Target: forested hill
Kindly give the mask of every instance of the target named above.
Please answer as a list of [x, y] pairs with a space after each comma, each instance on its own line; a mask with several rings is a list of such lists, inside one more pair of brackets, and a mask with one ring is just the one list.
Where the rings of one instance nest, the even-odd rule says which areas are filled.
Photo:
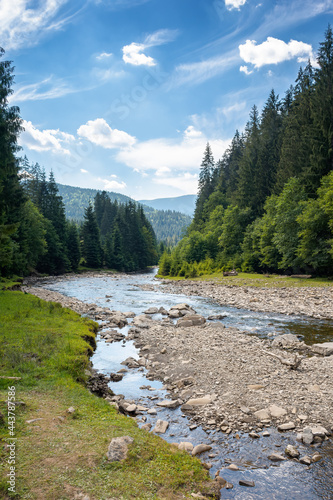
[[[145, 215], [152, 225], [158, 241], [163, 241], [170, 245], [174, 245], [181, 239], [183, 230], [190, 224], [192, 219], [189, 215], [172, 210], [158, 210], [147, 205], [143, 205]], [[93, 201], [97, 193], [102, 191], [94, 189], [75, 187], [61, 184], [57, 184], [59, 195], [63, 198], [63, 202], [65, 206], [66, 217], [72, 220], [83, 221], [84, 211], [88, 204]], [[120, 193], [106, 192], [112, 201], [117, 201], [120, 203], [126, 203], [133, 200], [129, 197]]]
[[139, 202], [150, 207], [160, 210], [172, 210], [180, 212], [188, 215], [193, 217], [197, 195], [186, 195], [182, 196], [165, 198], [161, 198], [150, 200], [139, 200]]
[[164, 275], [192, 276], [214, 270], [238, 269], [243, 271], [296, 273], [333, 276], [333, 34], [330, 26], [319, 48], [316, 67], [312, 67], [310, 63], [299, 71], [296, 81], [281, 98], [272, 90], [261, 112], [253, 105], [244, 133], [236, 132], [232, 141], [222, 158], [215, 162], [210, 145], [206, 146], [199, 176], [199, 191], [193, 221], [186, 235], [171, 254], [165, 253], [160, 261], [160, 273]]

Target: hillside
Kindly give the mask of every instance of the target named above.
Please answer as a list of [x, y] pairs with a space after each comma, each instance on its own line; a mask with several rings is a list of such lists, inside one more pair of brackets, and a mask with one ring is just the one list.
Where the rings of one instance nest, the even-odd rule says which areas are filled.
[[174, 210], [193, 217], [194, 212], [195, 208], [195, 204], [197, 196], [195, 195], [185, 195], [183, 196], [174, 197], [168, 198], [161, 198], [150, 200], [139, 200], [140, 203], [159, 210]]
[[[191, 223], [191, 216], [170, 209], [164, 210], [159, 210], [143, 204], [139, 202], [143, 205], [145, 214], [148, 219], [151, 223], [155, 232], [158, 241], [164, 241], [170, 244], [174, 244], [181, 240], [183, 229]], [[83, 220], [84, 210], [100, 190], [76, 187], [65, 185], [57, 184], [59, 191], [59, 195], [62, 196], [65, 207], [66, 216], [70, 219], [78, 221]], [[132, 199], [128, 196], [112, 192], [107, 192], [112, 201], [116, 200], [120, 203], [126, 203]]]

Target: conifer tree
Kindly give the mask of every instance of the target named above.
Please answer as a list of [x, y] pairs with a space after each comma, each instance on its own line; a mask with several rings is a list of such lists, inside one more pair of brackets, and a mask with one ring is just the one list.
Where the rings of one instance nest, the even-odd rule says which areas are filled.
[[96, 219], [93, 208], [90, 203], [89, 206], [85, 209], [84, 220], [82, 227], [82, 254], [88, 267], [97, 268], [101, 266], [102, 262], [102, 250], [100, 240], [100, 235]]

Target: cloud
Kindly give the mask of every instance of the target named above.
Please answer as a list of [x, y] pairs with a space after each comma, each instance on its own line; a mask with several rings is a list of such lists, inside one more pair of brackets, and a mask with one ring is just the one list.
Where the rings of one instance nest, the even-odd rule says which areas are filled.
[[96, 59], [99, 61], [107, 60], [114, 55], [111, 53], [104, 52], [96, 56]]
[[150, 56], [146, 56], [143, 52], [148, 48], [161, 45], [173, 41], [176, 37], [179, 31], [175, 30], [162, 29], [155, 32], [149, 35], [147, 35], [143, 43], [137, 43], [133, 42], [129, 45], [125, 45], [122, 49], [123, 53], [123, 59], [125, 63], [131, 64], [137, 66], [143, 65], [146, 66], [154, 66], [158, 63]]
[[32, 2], [28, 0], [0, 0], [0, 33], [1, 43], [5, 50], [16, 49], [37, 44], [40, 38], [48, 32], [60, 30], [75, 14], [60, 15], [61, 8], [68, 3], [68, 0], [45, 0], [37, 2]]
[[46, 151], [68, 155], [71, 153], [64, 145], [68, 145], [76, 140], [71, 134], [59, 131], [59, 129], [55, 130], [50, 129], [40, 130], [35, 127], [32, 122], [23, 120], [23, 126], [25, 130], [22, 132], [19, 138], [19, 144], [28, 148], [39, 152]]
[[188, 84], [192, 85], [201, 83], [213, 77], [226, 71], [232, 67], [238, 59], [238, 57], [233, 50], [228, 54], [207, 59], [203, 61], [191, 63], [183, 64], [176, 67], [175, 71], [171, 78], [171, 82], [169, 84], [169, 89], [183, 85]]
[[81, 173], [90, 173], [88, 171], [84, 169], [80, 169]]
[[97, 145], [107, 149], [124, 148], [135, 145], [136, 138], [123, 131], [116, 129], [112, 129], [102, 117], [97, 119], [88, 121], [85, 125], [81, 125], [77, 131], [78, 135]]
[[69, 87], [63, 80], [59, 79], [54, 80], [52, 75], [47, 78], [39, 82], [27, 85], [23, 85], [17, 88], [14, 93], [10, 96], [9, 100], [10, 102], [14, 101], [15, 103], [27, 101], [32, 100], [44, 100], [58, 98], [78, 91]]
[[120, 182], [114, 180], [110, 180], [106, 179], [98, 178], [98, 181], [102, 182], [104, 185], [104, 189], [109, 190], [123, 190], [127, 187], [126, 183], [122, 181]]
[[253, 73], [253, 71], [250, 71], [246, 65], [242, 66], [239, 69], [240, 71], [246, 73], [244, 74], [249, 75]]
[[166, 176], [160, 177], [156, 176], [153, 180], [154, 183], [165, 186], [170, 186], [174, 188], [178, 189], [183, 193], [188, 194], [192, 194], [197, 192], [198, 188], [198, 173], [192, 174], [190, 172], [186, 172], [180, 175], [172, 176]]
[[[204, 151], [208, 140], [206, 136], [191, 125], [185, 131], [181, 138], [177, 139], [168, 139], [164, 138], [154, 139], [135, 144], [133, 147], [119, 151], [116, 156], [117, 161], [122, 163], [140, 172], [150, 170], [154, 170], [159, 178], [162, 173], [197, 170], [199, 169]], [[210, 142], [214, 154], [217, 158], [221, 156], [230, 142], [217, 139]]]
[[240, 7], [244, 5], [246, 2], [246, 0], [225, 0], [225, 5], [228, 10], [230, 10], [235, 9], [240, 10]]
[[303, 62], [308, 60], [309, 58], [315, 62], [312, 45], [294, 40], [290, 40], [288, 44], [281, 40], [269, 36], [266, 41], [259, 45], [258, 46], [256, 40], [247, 40], [245, 44], [239, 46], [240, 57], [247, 63], [253, 64], [255, 68], [259, 68], [265, 65], [276, 64], [296, 58], [298, 62]]

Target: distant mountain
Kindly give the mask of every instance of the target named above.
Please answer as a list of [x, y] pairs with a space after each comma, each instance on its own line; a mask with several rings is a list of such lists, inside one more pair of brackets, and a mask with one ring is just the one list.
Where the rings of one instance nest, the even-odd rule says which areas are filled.
[[152, 200], [140, 200], [139, 202], [159, 210], [174, 210], [188, 215], [192, 217], [194, 213], [195, 208], [195, 204], [197, 196], [195, 195], [183, 195], [183, 196], [167, 198], [160, 198]]
[[[146, 206], [141, 202], [135, 202], [142, 204], [144, 209], [145, 214], [152, 225], [158, 241], [163, 241], [170, 245], [176, 244], [181, 239], [183, 231], [191, 222], [191, 216], [172, 210], [158, 210], [150, 206]], [[79, 222], [83, 219], [84, 213], [84, 209], [88, 206], [89, 202], [93, 202], [97, 192], [101, 192], [101, 190], [69, 186], [67, 185], [57, 184], [60, 196], [62, 196], [65, 207], [66, 216]], [[116, 200], [120, 203], [125, 203], [131, 201], [136, 201], [127, 196], [117, 193], [107, 191], [107, 192], [112, 201]]]

